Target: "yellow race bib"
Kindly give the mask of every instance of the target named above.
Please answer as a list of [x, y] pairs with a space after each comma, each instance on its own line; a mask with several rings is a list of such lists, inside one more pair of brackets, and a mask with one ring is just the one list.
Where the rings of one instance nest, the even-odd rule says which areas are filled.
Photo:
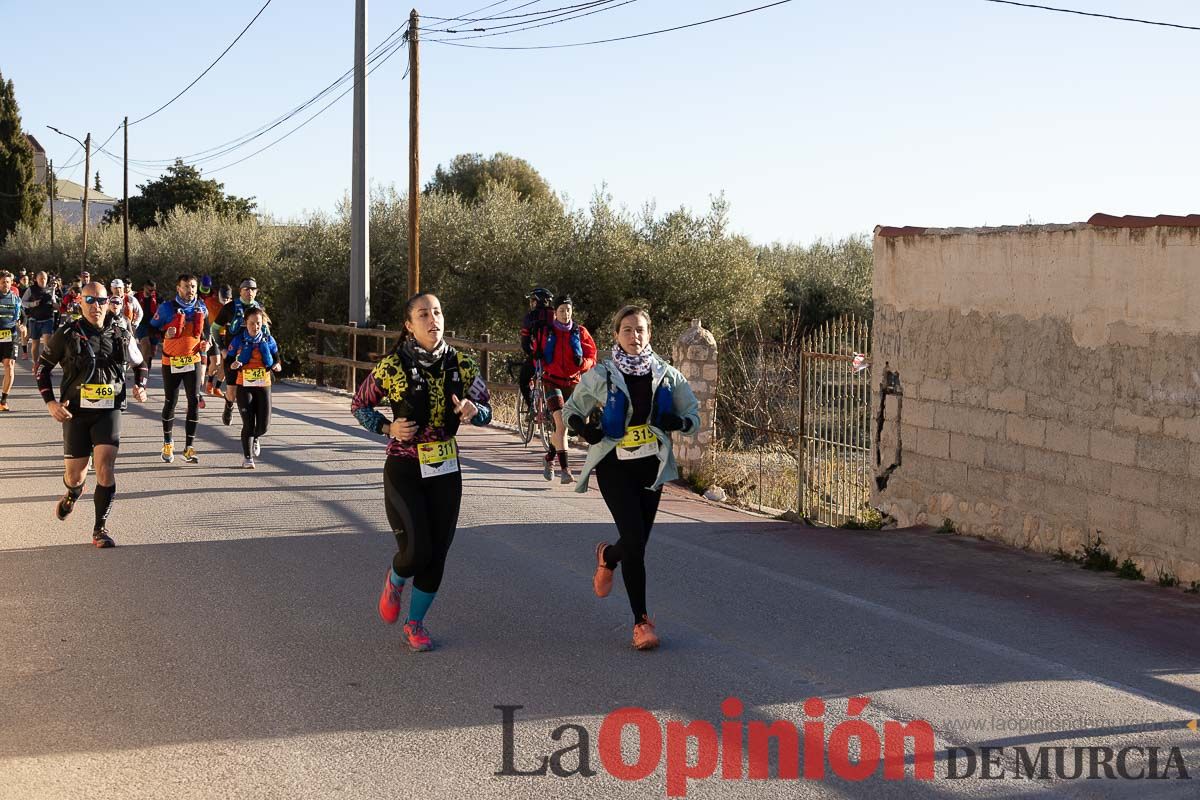
[[629, 460], [642, 458], [658, 454], [659, 449], [659, 442], [656, 436], [650, 429], [648, 425], [640, 425], [628, 427], [625, 434], [618, 444], [616, 452], [619, 460]]
[[85, 409], [106, 410], [115, 409], [116, 384], [82, 384], [80, 388], [80, 406]]
[[183, 356], [169, 356], [169, 365], [172, 373], [183, 373], [195, 371], [195, 366], [199, 359], [199, 355], [187, 355]]
[[242, 371], [242, 385], [249, 387], [261, 387], [267, 385], [267, 370], [264, 368], [244, 368]]
[[459, 469], [458, 465], [456, 440], [452, 438], [444, 441], [418, 443], [417, 448], [422, 478], [434, 477], [455, 472]]
[[13, 329], [0, 329], [0, 343], [12, 342], [13, 338]]

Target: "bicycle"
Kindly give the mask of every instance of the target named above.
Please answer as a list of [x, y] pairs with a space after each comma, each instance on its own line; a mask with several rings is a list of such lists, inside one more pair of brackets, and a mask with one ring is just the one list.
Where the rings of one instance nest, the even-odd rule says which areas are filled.
[[526, 447], [532, 440], [536, 428], [543, 448], [549, 449], [550, 437], [546, 427], [547, 417], [547, 402], [542, 377], [543, 372], [541, 359], [534, 361], [535, 371], [529, 388], [532, 401], [532, 408], [526, 407], [524, 393], [518, 391], [516, 401], [516, 418], [518, 430], [523, 443]]

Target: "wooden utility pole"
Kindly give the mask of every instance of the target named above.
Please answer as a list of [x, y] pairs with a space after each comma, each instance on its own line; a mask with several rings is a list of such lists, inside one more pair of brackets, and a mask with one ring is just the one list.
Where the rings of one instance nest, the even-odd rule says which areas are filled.
[[410, 297], [420, 291], [420, 222], [419, 215], [420, 203], [419, 180], [419, 16], [416, 9], [411, 9], [408, 32], [409, 46], [410, 115], [409, 211], [408, 260], [409, 267], [408, 280], [408, 293]]
[[87, 270], [87, 239], [89, 208], [89, 191], [88, 177], [90, 174], [90, 149], [91, 137], [89, 132], [85, 139], [85, 165], [83, 191], [83, 214], [81, 272]]
[[48, 166], [46, 176], [46, 185], [50, 206], [50, 238], [51, 262], [52, 266], [54, 262], [55, 246], [55, 229], [54, 218], [55, 210], [54, 206], [55, 194], [55, 181], [53, 171], [53, 162], [52, 159], [48, 161]]
[[130, 277], [129, 248], [129, 159], [128, 118], [127, 115], [124, 119], [124, 180], [123, 221], [124, 243], [124, 262], [125, 276]]

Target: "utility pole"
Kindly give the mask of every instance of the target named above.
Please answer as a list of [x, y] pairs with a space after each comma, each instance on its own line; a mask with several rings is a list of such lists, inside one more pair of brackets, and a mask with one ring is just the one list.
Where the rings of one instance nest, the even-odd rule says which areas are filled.
[[128, 119], [127, 115], [124, 119], [124, 171], [123, 218], [124, 246], [124, 268], [126, 278], [130, 275], [129, 266], [129, 171], [128, 160], [129, 150], [128, 127]]
[[409, 47], [410, 113], [410, 148], [408, 209], [409, 213], [408, 258], [408, 293], [410, 297], [420, 291], [420, 236], [419, 217], [420, 203], [419, 180], [419, 15], [415, 8], [411, 10], [408, 32]]
[[351, 323], [365, 324], [370, 316], [369, 229], [369, 189], [367, 177], [366, 120], [367, 86], [367, 0], [356, 0], [353, 121], [351, 211], [351, 243], [349, 317]]
[[55, 210], [54, 206], [56, 183], [53, 172], [53, 162], [52, 159], [48, 161], [48, 167], [46, 177], [46, 184], [50, 205], [50, 235], [51, 265], [53, 265], [55, 258], [55, 225], [54, 220]]
[[88, 193], [88, 177], [90, 173], [90, 149], [91, 137], [89, 132], [85, 139], [85, 165], [83, 191], [83, 206], [82, 251], [81, 272], [87, 270], [87, 237], [89, 212]]

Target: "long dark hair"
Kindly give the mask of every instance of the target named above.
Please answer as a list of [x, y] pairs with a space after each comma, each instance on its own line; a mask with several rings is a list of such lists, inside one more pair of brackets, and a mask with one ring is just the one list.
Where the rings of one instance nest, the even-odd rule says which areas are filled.
[[404, 323], [410, 321], [412, 311], [418, 301], [425, 297], [434, 297], [436, 300], [436, 295], [431, 292], [422, 291], [411, 296], [406, 302], [403, 307], [401, 323], [401, 334], [394, 349], [399, 350], [405, 343], [408, 339], [415, 339], [409, 331], [404, 327]]

